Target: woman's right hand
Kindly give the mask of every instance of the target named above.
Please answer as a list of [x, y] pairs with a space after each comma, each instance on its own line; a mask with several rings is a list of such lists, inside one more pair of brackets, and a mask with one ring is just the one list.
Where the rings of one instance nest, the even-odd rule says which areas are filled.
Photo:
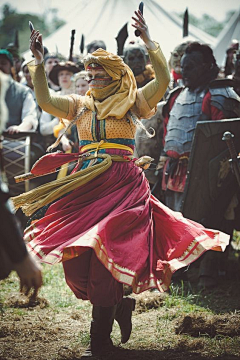
[[30, 37], [30, 49], [35, 58], [35, 64], [37, 65], [43, 62], [44, 56], [44, 50], [42, 42], [42, 34], [39, 33], [39, 31], [33, 30]]

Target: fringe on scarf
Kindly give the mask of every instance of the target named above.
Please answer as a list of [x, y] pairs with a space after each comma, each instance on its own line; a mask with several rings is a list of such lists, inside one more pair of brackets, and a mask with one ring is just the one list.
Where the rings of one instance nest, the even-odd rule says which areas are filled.
[[145, 131], [146, 135], [150, 138], [155, 137], [155, 135], [156, 133], [154, 128], [151, 127], [148, 129], [152, 131], [152, 134], [149, 132], [143, 124], [132, 111], [129, 110], [128, 112], [134, 124], [139, 128], [140, 128]]

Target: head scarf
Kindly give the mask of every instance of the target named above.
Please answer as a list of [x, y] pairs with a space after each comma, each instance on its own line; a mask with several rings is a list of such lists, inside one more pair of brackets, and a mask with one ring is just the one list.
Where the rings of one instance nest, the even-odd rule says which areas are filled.
[[122, 58], [99, 48], [94, 52], [86, 56], [84, 60], [85, 70], [89, 64], [94, 63], [100, 64], [112, 79], [112, 82], [104, 88], [96, 89], [90, 89], [86, 94], [84, 104], [87, 108], [97, 112], [97, 117], [99, 120], [104, 119], [110, 116], [116, 117], [117, 119], [121, 119], [133, 105], [136, 99], [137, 89], [135, 78], [130, 68], [123, 62]]

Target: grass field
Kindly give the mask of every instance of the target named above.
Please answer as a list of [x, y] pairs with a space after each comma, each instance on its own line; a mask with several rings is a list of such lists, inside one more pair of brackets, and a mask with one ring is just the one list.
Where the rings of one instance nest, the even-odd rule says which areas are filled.
[[[198, 292], [195, 282], [182, 281], [172, 284], [168, 293], [152, 292], [148, 291], [138, 295], [130, 295], [137, 299], [137, 305], [133, 317], [133, 330], [128, 344], [120, 345], [120, 333], [117, 323], [114, 324], [112, 339], [117, 348], [116, 353], [106, 358], [110, 360], [133, 359], [147, 360], [164, 359], [222, 359], [231, 360], [240, 359], [240, 263], [237, 257], [231, 260], [231, 270], [215, 290]], [[45, 265], [43, 268], [44, 284], [35, 303], [31, 303], [28, 298], [18, 293], [18, 278], [13, 272], [8, 279], [0, 282], [0, 359], [8, 360], [13, 359], [49, 360], [72, 359], [80, 359], [82, 353], [89, 342], [89, 329], [91, 317], [91, 307], [89, 302], [77, 300], [65, 283], [63, 271], [61, 265], [49, 266]]]

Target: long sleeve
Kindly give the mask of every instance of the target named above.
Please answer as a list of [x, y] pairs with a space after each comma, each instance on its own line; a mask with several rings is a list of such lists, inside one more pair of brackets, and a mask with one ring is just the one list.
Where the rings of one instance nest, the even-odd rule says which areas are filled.
[[157, 50], [149, 50], [149, 56], [155, 72], [155, 78], [147, 84], [142, 88], [142, 93], [148, 104], [151, 109], [155, 107], [157, 103], [161, 100], [166, 90], [170, 80], [170, 76], [165, 58], [158, 44], [156, 42]]
[[75, 107], [76, 103], [73, 97], [69, 96], [63, 96], [52, 94], [49, 91], [48, 85], [45, 73], [44, 66], [44, 62], [39, 65], [35, 65], [34, 60], [28, 63], [28, 68], [31, 76], [34, 87], [35, 92], [37, 101], [40, 107], [45, 111], [57, 117], [63, 118], [71, 120], [77, 112]]

